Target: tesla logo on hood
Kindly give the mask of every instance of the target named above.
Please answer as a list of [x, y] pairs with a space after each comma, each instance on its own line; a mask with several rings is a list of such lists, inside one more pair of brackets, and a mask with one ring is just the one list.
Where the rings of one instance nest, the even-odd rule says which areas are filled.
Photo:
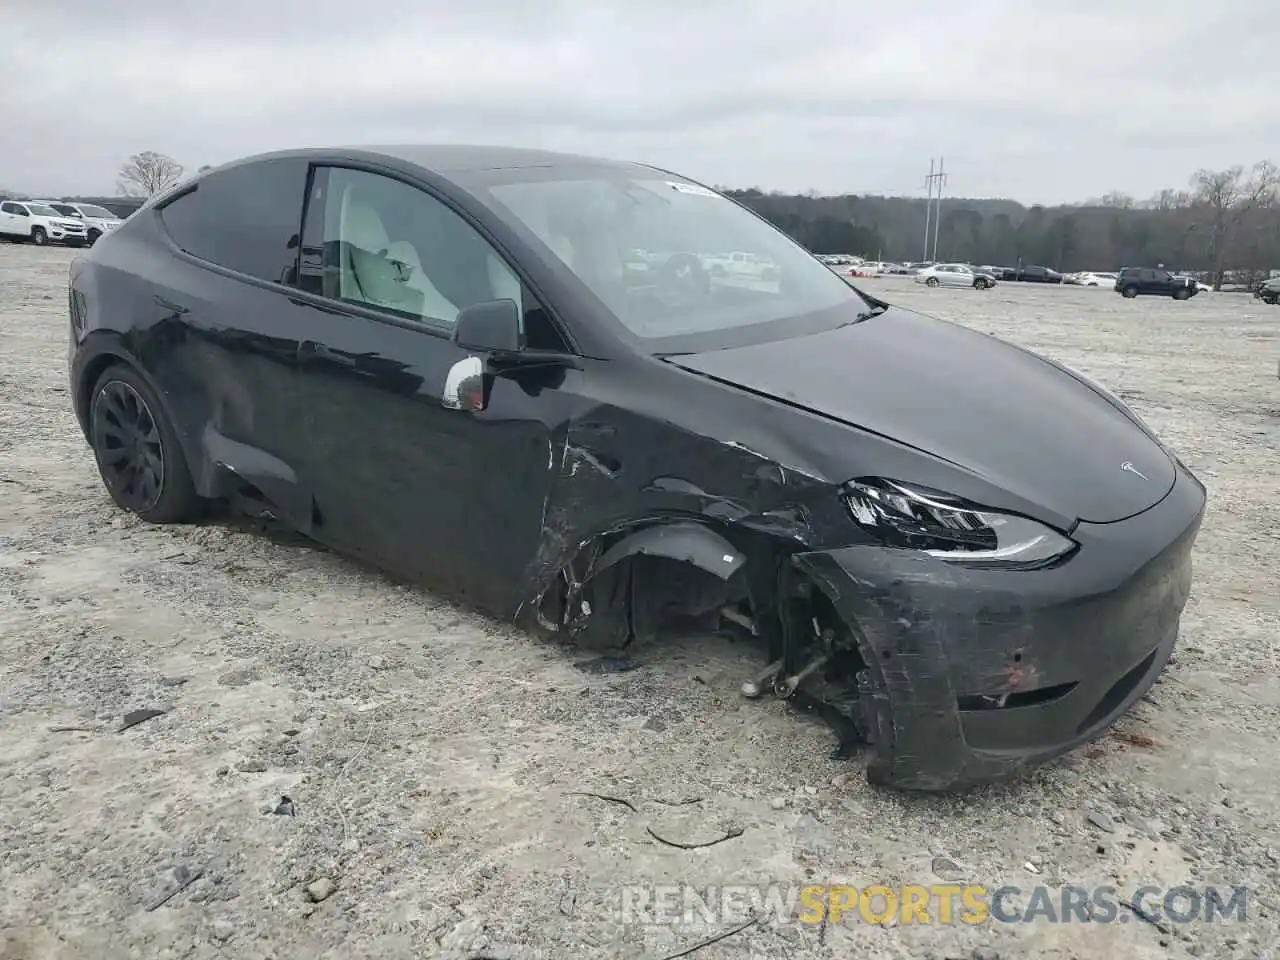
[[1125, 461], [1120, 465], [1120, 470], [1132, 473], [1145, 480], [1149, 480], [1149, 478], [1138, 470], [1131, 461]]

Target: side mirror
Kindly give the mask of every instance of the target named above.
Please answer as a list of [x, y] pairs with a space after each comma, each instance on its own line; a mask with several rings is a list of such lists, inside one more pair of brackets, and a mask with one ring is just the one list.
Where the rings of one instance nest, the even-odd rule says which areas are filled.
[[465, 308], [457, 315], [452, 335], [453, 342], [461, 348], [478, 353], [519, 353], [523, 348], [523, 338], [521, 333], [519, 308], [514, 300], [501, 299], [478, 303]]

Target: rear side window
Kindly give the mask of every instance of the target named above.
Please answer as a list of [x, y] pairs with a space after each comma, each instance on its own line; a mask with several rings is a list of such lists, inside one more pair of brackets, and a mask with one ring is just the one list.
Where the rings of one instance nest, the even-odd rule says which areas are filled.
[[160, 218], [173, 241], [184, 251], [203, 260], [271, 282], [289, 284], [293, 282], [298, 249], [302, 206], [306, 187], [307, 161], [287, 158], [251, 162], [206, 176], [193, 191], [181, 195], [158, 210]]

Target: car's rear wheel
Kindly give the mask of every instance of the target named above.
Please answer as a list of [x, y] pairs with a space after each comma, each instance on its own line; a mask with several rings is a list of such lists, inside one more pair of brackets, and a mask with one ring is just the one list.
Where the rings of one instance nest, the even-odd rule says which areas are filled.
[[1273, 295], [1263, 295], [1261, 299], [1268, 305], [1274, 305], [1280, 302], [1280, 297]]
[[1185, 288], [1179, 288], [1173, 292], [1173, 299], [1178, 300], [1185, 300], [1189, 298], [1191, 294], [1189, 289]]
[[926, 285], [930, 287], [936, 287], [940, 284], [938, 278], [934, 277], [930, 277], [926, 279]]
[[1134, 286], [1127, 286], [1122, 289], [1122, 296], [1126, 298], [1135, 298], [1138, 294], [1138, 288]]
[[117, 505], [150, 522], [165, 523], [193, 519], [200, 513], [203, 502], [196, 492], [177, 434], [154, 393], [138, 373], [125, 365], [113, 365], [100, 376], [91, 395], [89, 416], [90, 440], [104, 485]]
[[30, 238], [33, 244], [42, 246], [48, 244], [48, 237], [46, 231], [41, 227], [33, 227]]

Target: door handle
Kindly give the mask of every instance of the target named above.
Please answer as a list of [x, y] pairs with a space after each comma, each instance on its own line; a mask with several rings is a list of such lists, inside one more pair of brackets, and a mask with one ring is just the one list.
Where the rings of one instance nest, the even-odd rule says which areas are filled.
[[298, 347], [297, 354], [298, 362], [321, 361], [347, 367], [356, 367], [357, 362], [354, 358], [330, 348], [326, 345], [318, 342], [303, 340]]

